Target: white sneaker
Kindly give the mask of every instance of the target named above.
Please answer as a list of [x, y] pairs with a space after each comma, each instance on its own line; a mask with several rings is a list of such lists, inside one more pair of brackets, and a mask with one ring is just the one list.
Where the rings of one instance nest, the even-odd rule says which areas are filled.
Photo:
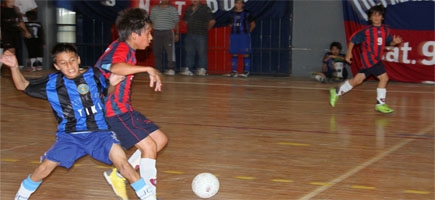
[[188, 68], [184, 68], [179, 74], [187, 76], [193, 76], [193, 74]]
[[171, 69], [169, 69], [165, 71], [164, 74], [167, 75], [171, 76], [175, 75], [175, 71]]
[[206, 76], [207, 75], [206, 71], [207, 72], [204, 68], [200, 68], [196, 71], [196, 75], [201, 76]]

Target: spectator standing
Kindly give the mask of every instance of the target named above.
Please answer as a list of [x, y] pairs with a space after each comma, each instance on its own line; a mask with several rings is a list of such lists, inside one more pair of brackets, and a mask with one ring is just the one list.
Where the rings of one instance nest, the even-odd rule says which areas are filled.
[[[207, 5], [201, 4], [201, 0], [192, 0], [192, 4], [187, 7], [183, 19], [187, 25], [187, 31], [184, 42], [186, 54], [186, 67], [179, 73], [182, 75], [186, 75], [190, 76], [194, 74], [190, 71], [196, 66], [196, 75], [203, 76], [207, 75], [208, 57], [208, 31], [214, 26], [216, 22], [214, 18], [213, 14], [211, 10]], [[198, 57], [198, 62], [195, 64], [196, 56]]]
[[[250, 12], [244, 9], [244, 0], [235, 0], [235, 7], [231, 13], [230, 22], [231, 33], [230, 38], [230, 54], [232, 54], [232, 72], [226, 76], [235, 77], [240, 76], [246, 78], [249, 76], [251, 63], [250, 55], [252, 51], [251, 44], [251, 37], [250, 33], [252, 32], [256, 25], [256, 24]], [[244, 66], [242, 74], [238, 74], [237, 70], [238, 62], [238, 56], [243, 54], [243, 64]]]
[[31, 36], [24, 23], [18, 7], [15, 6], [15, 0], [2, 0], [1, 9], [1, 38], [2, 42], [1, 45], [4, 51], [8, 50], [17, 56], [20, 68], [23, 66], [22, 61], [22, 36], [24, 35], [25, 38], [30, 38]]
[[166, 67], [164, 73], [166, 75], [175, 75], [175, 64], [176, 60], [175, 47], [175, 42], [178, 42], [179, 38], [179, 16], [177, 11], [175, 7], [169, 4], [169, 0], [162, 0], [161, 3], [153, 7], [151, 10], [150, 18], [153, 24], [153, 28], [154, 32], [153, 37], [153, 47], [155, 62], [155, 68], [160, 70], [164, 70], [163, 61], [163, 55], [166, 54]]
[[25, 38], [25, 43], [27, 47], [27, 50], [30, 61], [30, 67], [31, 71], [42, 70], [43, 62], [43, 54], [45, 45], [44, 34], [43, 26], [42, 25], [37, 19], [38, 18], [37, 13], [35, 10], [31, 10], [26, 12], [26, 16], [28, 20], [25, 24], [27, 29], [31, 34], [31, 38]]

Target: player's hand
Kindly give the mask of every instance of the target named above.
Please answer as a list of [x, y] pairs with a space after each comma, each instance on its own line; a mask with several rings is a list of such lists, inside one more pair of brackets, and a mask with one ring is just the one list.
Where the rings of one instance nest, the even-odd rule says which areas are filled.
[[402, 42], [402, 38], [399, 36], [394, 35], [393, 38], [393, 44], [392, 45], [394, 46], [401, 43]]
[[348, 62], [350, 65], [352, 61], [352, 55], [351, 54], [347, 54], [345, 58], [346, 62]]
[[160, 72], [159, 72], [155, 69], [151, 67], [150, 68], [148, 71], [149, 76], [150, 80], [150, 87], [153, 88], [154, 86], [156, 92], [159, 91], [161, 91], [162, 87], [161, 77]]
[[8, 50], [6, 50], [0, 58], [0, 62], [6, 65], [12, 69], [13, 68], [18, 68], [18, 62], [16, 57], [15, 54]]

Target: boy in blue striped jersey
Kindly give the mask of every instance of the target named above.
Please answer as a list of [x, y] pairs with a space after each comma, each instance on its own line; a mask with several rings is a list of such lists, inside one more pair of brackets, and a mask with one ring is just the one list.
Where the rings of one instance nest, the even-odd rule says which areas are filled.
[[[105, 120], [103, 96], [111, 88], [104, 77], [98, 69], [91, 67], [87, 69], [79, 69], [80, 58], [75, 47], [70, 44], [57, 44], [52, 51], [54, 67], [59, 71], [44, 77], [28, 81], [19, 70], [16, 56], [11, 51], [5, 51], [0, 58], [0, 62], [10, 67], [13, 81], [16, 88], [30, 96], [48, 100], [58, 122], [58, 126], [56, 134], [57, 140], [52, 146], [41, 158], [41, 163], [22, 183], [15, 197], [16, 200], [26, 200], [35, 192], [45, 178], [58, 166], [69, 168], [73, 166], [76, 160], [89, 154], [95, 159], [110, 165], [113, 163], [129, 181], [140, 199], [148, 196], [147, 191], [149, 187], [128, 162], [127, 158], [116, 137], [114, 132], [110, 131], [108, 125]], [[110, 79], [110, 85], [116, 85], [122, 80], [123, 76], [112, 75]]]
[[[230, 77], [238, 77], [238, 76], [246, 78], [249, 76], [250, 72], [251, 60], [250, 55], [252, 51], [251, 44], [251, 37], [250, 33], [252, 32], [256, 25], [253, 17], [250, 12], [244, 9], [244, 0], [235, 0], [235, 5], [230, 18], [229, 25], [231, 29], [230, 42], [230, 49], [229, 51], [232, 56], [232, 72], [226, 75]], [[237, 70], [238, 62], [238, 55], [243, 55], [243, 73], [238, 74]]]

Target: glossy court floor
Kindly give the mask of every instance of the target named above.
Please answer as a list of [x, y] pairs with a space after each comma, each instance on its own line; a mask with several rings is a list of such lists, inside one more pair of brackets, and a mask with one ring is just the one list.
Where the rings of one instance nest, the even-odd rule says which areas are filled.
[[[330, 107], [328, 89], [337, 83], [321, 84], [307, 78], [252, 76], [246, 79], [210, 75], [206, 77], [185, 77], [181, 76], [165, 77], [163, 92], [157, 94], [148, 87], [147, 76], [141, 74], [136, 77], [133, 89], [133, 105], [157, 124], [170, 137], [169, 145], [158, 155], [158, 196], [160, 200], [193, 200], [198, 199], [191, 190], [191, 181], [196, 174], [203, 172], [213, 172], [220, 180], [220, 192], [210, 199], [220, 200], [299, 199], [364, 200], [393, 199], [434, 200], [434, 94], [434, 85], [390, 82], [388, 86], [387, 102], [396, 112], [389, 114], [382, 114], [375, 111], [376, 81], [367, 81], [339, 99], [335, 108]], [[1, 199], [12, 199], [21, 182], [38, 165], [39, 157], [53, 144], [56, 125], [51, 109], [45, 101], [28, 97], [14, 88], [9, 77], [1, 77]], [[102, 176], [103, 171], [110, 167], [85, 156], [71, 169], [58, 168], [43, 183], [30, 199], [37, 200], [56, 199], [75, 200], [79, 199], [102, 200], [117, 199]], [[136, 199], [135, 192], [128, 186], [128, 194], [131, 199]]]

